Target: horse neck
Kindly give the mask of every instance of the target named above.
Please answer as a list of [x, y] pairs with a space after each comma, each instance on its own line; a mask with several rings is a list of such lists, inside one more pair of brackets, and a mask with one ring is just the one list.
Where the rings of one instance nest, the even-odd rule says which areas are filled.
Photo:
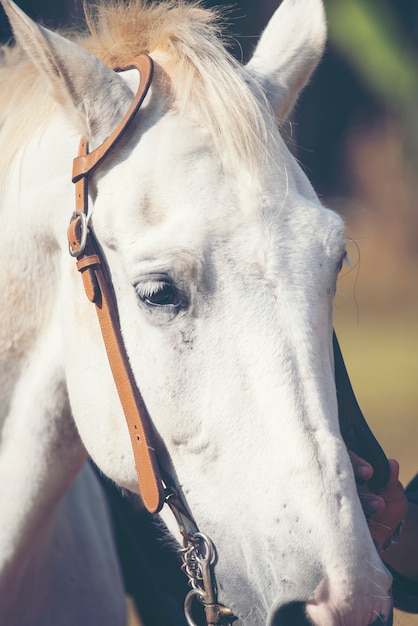
[[[0, 484], [0, 499], [2, 503], [2, 530], [0, 538], [0, 606], [8, 607], [13, 599], [7, 581], [18, 581], [26, 567], [27, 558], [35, 544], [48, 536], [56, 506], [85, 461], [86, 455], [73, 423], [68, 404], [63, 361], [59, 279], [60, 251], [55, 229], [63, 228], [72, 210], [70, 189], [71, 140], [64, 151], [56, 147], [52, 139], [63, 129], [57, 118], [45, 133], [39, 132], [16, 157], [6, 177], [1, 200], [2, 229], [0, 235], [0, 288], [3, 296], [0, 301], [0, 387], [2, 391], [0, 410], [1, 445], [0, 450], [0, 475], [11, 477]], [[67, 198], [67, 206], [57, 206], [57, 198]]]
[[[28, 626], [35, 623], [50, 624], [58, 623], [64, 614], [68, 623], [98, 623], [107, 626], [126, 623], [126, 608], [122, 581], [111, 533], [109, 515], [101, 488], [91, 469], [86, 465], [53, 512], [45, 512], [44, 522], [19, 559], [13, 561], [13, 572], [4, 572], [0, 580], [0, 621], [11, 626]], [[92, 506], [95, 512], [94, 518], [89, 514]]]
[[[0, 235], [0, 285], [2, 296], [0, 307], [2, 322], [0, 329], [0, 379], [2, 392], [0, 406], [0, 427], [9, 410], [11, 394], [28, 355], [50, 320], [59, 295], [60, 239], [64, 242], [66, 226], [72, 211], [72, 191], [70, 177], [72, 142], [61, 142], [56, 139], [63, 130], [61, 120], [55, 119], [47, 130], [39, 131], [24, 148], [19, 151], [3, 179], [0, 200], [0, 211], [2, 227]], [[77, 141], [74, 137], [74, 150]]]

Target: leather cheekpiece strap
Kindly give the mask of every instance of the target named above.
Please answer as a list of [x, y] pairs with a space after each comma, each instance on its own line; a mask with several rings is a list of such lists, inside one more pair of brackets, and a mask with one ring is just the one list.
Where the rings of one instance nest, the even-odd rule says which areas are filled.
[[89, 154], [86, 139], [81, 139], [78, 156], [74, 159], [73, 178], [76, 194], [76, 207], [68, 231], [68, 238], [71, 255], [76, 257], [78, 269], [82, 276], [87, 297], [95, 306], [107, 354], [115, 384], [125, 416], [132, 444], [141, 496], [146, 509], [151, 513], [157, 513], [163, 506], [165, 495], [155, 450], [152, 445], [151, 423], [145, 404], [137, 386], [122, 337], [115, 299], [102, 251], [88, 223], [88, 177], [110, 152], [138, 111], [147, 93], [152, 80], [153, 66], [151, 57], [144, 55], [140, 55], [119, 71], [135, 68], [140, 72], [140, 85], [134, 99], [125, 116], [115, 130], [103, 144]]

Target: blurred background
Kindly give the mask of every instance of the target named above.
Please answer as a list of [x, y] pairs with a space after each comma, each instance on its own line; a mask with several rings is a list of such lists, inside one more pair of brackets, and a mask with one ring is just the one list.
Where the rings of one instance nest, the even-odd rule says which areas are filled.
[[[348, 250], [352, 265], [342, 268], [335, 310], [335, 323], [341, 346], [358, 400], [370, 424], [388, 455], [401, 461], [401, 480], [406, 484], [418, 470], [418, 185], [416, 173], [418, 168], [418, 1], [403, 0], [325, 0], [329, 26], [329, 42], [325, 56], [313, 80], [301, 97], [285, 132], [295, 153], [324, 203], [340, 213], [347, 224]], [[278, 4], [276, 0], [236, 0], [228, 14], [232, 49], [235, 55], [244, 60], [248, 58], [262, 29]], [[66, 25], [82, 18], [81, 0], [19, 0], [19, 4], [31, 16], [52, 27]], [[418, 626], [418, 618], [398, 613], [396, 623], [400, 626]], [[0, 14], [0, 38], [5, 42], [10, 36], [5, 16]], [[227, 2], [204, 0], [205, 5], [231, 5]]]

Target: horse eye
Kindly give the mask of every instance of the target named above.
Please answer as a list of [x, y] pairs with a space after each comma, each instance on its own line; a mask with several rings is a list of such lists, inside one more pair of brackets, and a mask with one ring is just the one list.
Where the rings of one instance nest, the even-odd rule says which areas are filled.
[[149, 281], [137, 287], [137, 292], [140, 299], [148, 305], [158, 307], [177, 307], [180, 305], [181, 301], [180, 295], [175, 286], [170, 281]]
[[347, 252], [346, 250], [341, 258], [339, 263], [337, 267], [337, 273], [339, 274], [342, 269], [344, 263], [345, 263], [351, 267], [352, 267], [352, 264]]
[[346, 250], [341, 258], [340, 263], [339, 261], [337, 269], [337, 273], [338, 275], [341, 271], [343, 267], [344, 263], [350, 268], [354, 267], [349, 256], [347, 250]]

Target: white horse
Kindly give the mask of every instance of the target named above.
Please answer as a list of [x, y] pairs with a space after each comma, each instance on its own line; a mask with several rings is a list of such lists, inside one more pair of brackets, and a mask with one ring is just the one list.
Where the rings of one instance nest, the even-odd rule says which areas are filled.
[[246, 68], [234, 62], [221, 45], [213, 13], [180, 1], [147, 6], [142, 0], [104, 5], [95, 18], [93, 36], [69, 40], [36, 25], [10, 0], [1, 0], [22, 51], [4, 51], [0, 72], [1, 217], [0, 304], [1, 447], [0, 452], [0, 623], [6, 626], [117, 625], [125, 623], [124, 596], [101, 491], [85, 465], [88, 454], [110, 479], [133, 492], [138, 492], [133, 453], [93, 308], [87, 299], [66, 242], [66, 229], [74, 208], [70, 166], [82, 134], [94, 149], [112, 132], [132, 100], [139, 77], [134, 69], [118, 74], [109, 69], [146, 50], [155, 62], [152, 86], [128, 134], [93, 175], [90, 187], [90, 221], [105, 255], [114, 288], [126, 351], [156, 431], [160, 466], [171, 475], [201, 529], [209, 534], [217, 548], [216, 574], [220, 601], [232, 609], [241, 626], [304, 624], [306, 615], [316, 626], [365, 626], [389, 622], [391, 580], [373, 545], [357, 495], [351, 465], [339, 431], [332, 354], [332, 309], [338, 271], [346, 250], [341, 219], [322, 205], [278, 132], [322, 55], [326, 32], [321, 0], [285, 0], [272, 18]]

